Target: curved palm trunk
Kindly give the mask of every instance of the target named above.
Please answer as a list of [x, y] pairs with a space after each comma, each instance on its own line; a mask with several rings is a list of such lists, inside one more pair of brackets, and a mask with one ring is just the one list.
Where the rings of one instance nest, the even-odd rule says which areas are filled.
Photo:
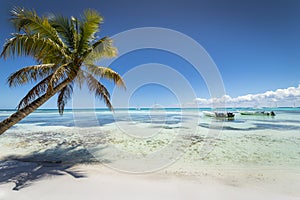
[[0, 135], [10, 128], [10, 127], [14, 125], [20, 121], [34, 111], [39, 107], [42, 105], [59, 91], [66, 86], [72, 81], [68, 79], [61, 83], [53, 89], [52, 93], [48, 94], [48, 93], [43, 95], [25, 107], [19, 110], [6, 119], [1, 122], [0, 123]]

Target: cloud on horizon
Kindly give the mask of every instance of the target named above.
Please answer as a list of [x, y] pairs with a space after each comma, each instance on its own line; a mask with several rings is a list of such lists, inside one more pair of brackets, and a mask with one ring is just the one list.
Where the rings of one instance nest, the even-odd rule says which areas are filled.
[[263, 107], [292, 106], [300, 106], [300, 83], [297, 87], [291, 87], [284, 89], [278, 89], [274, 91], [267, 91], [263, 93], [255, 94], [249, 94], [233, 98], [228, 95], [224, 95], [223, 97], [219, 98], [206, 99], [204, 98], [197, 98], [193, 101], [200, 107], [211, 107], [212, 105], [216, 106], [220, 106], [224, 105], [227, 107], [251, 107], [256, 106]]

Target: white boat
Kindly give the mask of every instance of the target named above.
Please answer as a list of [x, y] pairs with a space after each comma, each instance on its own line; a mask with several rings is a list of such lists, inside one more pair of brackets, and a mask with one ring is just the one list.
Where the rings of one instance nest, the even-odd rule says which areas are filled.
[[272, 111], [270, 112], [260, 111], [240, 111], [239, 113], [242, 115], [249, 115], [264, 116], [273, 116], [277, 115]]
[[234, 115], [235, 117], [234, 113], [230, 112], [217, 112], [207, 111], [203, 111], [203, 113], [205, 116], [219, 118], [230, 119], [234, 119]]

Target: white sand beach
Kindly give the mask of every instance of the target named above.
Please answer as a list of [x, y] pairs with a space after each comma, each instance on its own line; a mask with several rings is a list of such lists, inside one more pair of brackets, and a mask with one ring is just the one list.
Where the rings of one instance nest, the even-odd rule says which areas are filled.
[[[202, 117], [196, 132], [192, 129], [177, 123], [176, 112], [170, 111], [169, 124], [164, 123], [152, 125], [143, 120], [146, 113], [137, 114], [135, 121], [127, 121], [117, 124], [132, 133], [138, 133], [138, 129], [157, 133], [152, 139], [133, 137], [121, 133], [116, 124], [111, 122], [111, 116], [107, 116], [100, 112], [101, 121], [107, 123], [100, 127], [73, 127], [65, 122], [73, 122], [71, 113], [66, 113], [63, 120], [56, 120], [55, 116], [48, 111], [35, 114], [3, 135], [0, 139], [0, 200], [25, 200], [54, 199], [58, 200], [69, 199], [75, 200], [88, 199], [103, 199], [107, 200], [124, 199], [132, 200], [137, 199], [177, 200], [181, 199], [196, 200], [201, 199], [224, 200], [293, 200], [300, 199], [299, 142], [299, 115], [283, 112], [275, 118], [246, 118], [238, 115], [236, 121], [224, 122], [222, 134], [214, 139], [215, 143], [210, 143], [212, 151], [203, 157], [203, 145], [210, 141], [205, 136], [208, 130], [212, 130], [220, 125], [218, 121], [209, 129], [209, 119]], [[172, 163], [158, 163], [155, 161], [169, 161], [167, 156], [171, 156]], [[177, 143], [168, 141], [174, 141], [172, 133], [182, 133], [177, 135]], [[173, 155], [177, 148], [182, 151], [183, 155]], [[192, 111], [185, 118], [195, 119]], [[96, 152], [91, 148], [86, 149], [90, 145], [96, 145]], [[156, 151], [168, 147], [171, 151]], [[41, 118], [45, 121], [51, 117], [48, 123], [41, 123]], [[148, 169], [153, 169], [153, 173], [145, 173]], [[131, 170], [134, 174], [122, 172]], [[94, 160], [95, 155], [102, 161]], [[119, 148], [120, 152], [115, 152], [115, 148]], [[153, 153], [154, 157], [147, 157]]]
[[[284, 177], [277, 174], [277, 180], [275, 175], [272, 180], [265, 179], [254, 179], [246, 181], [242, 179], [240, 175], [236, 174], [236, 177], [231, 177], [230, 181], [221, 176], [217, 177], [203, 176], [193, 177], [166, 175], [160, 173], [141, 175], [126, 174], [114, 171], [99, 165], [79, 165], [71, 169], [81, 173], [85, 176], [79, 178], [75, 178], [67, 174], [60, 176], [49, 176], [34, 182], [28, 186], [18, 191], [12, 190], [14, 183], [8, 183], [0, 186], [0, 200], [36, 200], [40, 199], [47, 200], [54, 199], [59, 200], [68, 199], [77, 200], [88, 199], [92, 200], [96, 199], [115, 200], [119, 199], [138, 200], [138, 199], [177, 200], [189, 199], [192, 200], [204, 199], [215, 200], [254, 200], [295, 200], [300, 199], [300, 192], [296, 189], [300, 187], [300, 174], [293, 178], [289, 176], [284, 183]], [[287, 175], [283, 173], [280, 175]]]
[[261, 0], [177, 1], [66, 0], [52, 1], [24, 0], [1, 0], [1, 6], [0, 61], [0, 200], [300, 200], [300, 11], [300, 0], [281, 1]]

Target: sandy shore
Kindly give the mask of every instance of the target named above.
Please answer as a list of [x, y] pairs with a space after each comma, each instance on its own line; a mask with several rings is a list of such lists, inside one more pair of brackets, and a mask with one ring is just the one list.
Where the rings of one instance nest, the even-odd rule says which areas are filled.
[[[299, 132], [300, 131], [298, 110], [285, 112], [277, 115], [275, 119], [263, 118], [242, 118], [225, 123], [221, 135], [216, 138], [209, 134], [207, 138], [205, 133], [209, 130], [210, 119], [203, 117], [195, 133], [191, 125], [182, 126], [177, 119], [182, 117], [175, 111], [170, 111], [169, 123], [153, 124], [148, 123], [149, 117], [147, 112], [130, 113], [137, 116], [135, 120], [124, 118], [126, 113], [120, 113], [119, 124], [130, 133], [143, 132], [158, 133], [152, 137], [141, 139], [125, 134], [111, 122], [113, 118], [100, 111], [98, 116], [108, 124], [98, 127], [78, 127], [68, 127], [68, 123], [74, 122], [71, 111], [63, 120], [58, 120], [54, 111], [47, 111], [34, 114], [26, 123], [20, 124], [0, 137], [0, 200], [81, 199], [159, 199], [188, 199], [222, 199], [281, 200], [300, 199], [300, 164], [299, 149], [300, 143]], [[154, 173], [136, 175], [117, 172], [103, 165], [126, 171], [139, 172], [160, 169]], [[184, 115], [187, 123], [192, 122], [199, 117], [193, 110], [190, 114]], [[181, 133], [174, 139], [174, 133]]]
[[[279, 180], [274, 182], [260, 180], [245, 182], [243, 184], [223, 181], [226, 179], [217, 179], [207, 176], [198, 177], [176, 176], [168, 174], [159, 173], [143, 175], [136, 175], [120, 173], [98, 165], [78, 165], [69, 169], [70, 173], [63, 173], [53, 176], [49, 175], [33, 182], [17, 191], [11, 189], [16, 185], [10, 182], [0, 185], [0, 200], [36, 200], [40, 199], [47, 200], [54, 200], [67, 199], [78, 200], [85, 199], [94, 200], [98, 199], [111, 200], [120, 199], [141, 200], [139, 199], [172, 200], [186, 199], [190, 200], [203, 199], [222, 200], [226, 199], [249, 200], [293, 200], [300, 199], [300, 194], [297, 190], [300, 185], [298, 180], [299, 176], [294, 177], [294, 182], [289, 185]], [[76, 178], [72, 176], [71, 171], [81, 175]], [[284, 187], [292, 189], [288, 190], [281, 187]]]

